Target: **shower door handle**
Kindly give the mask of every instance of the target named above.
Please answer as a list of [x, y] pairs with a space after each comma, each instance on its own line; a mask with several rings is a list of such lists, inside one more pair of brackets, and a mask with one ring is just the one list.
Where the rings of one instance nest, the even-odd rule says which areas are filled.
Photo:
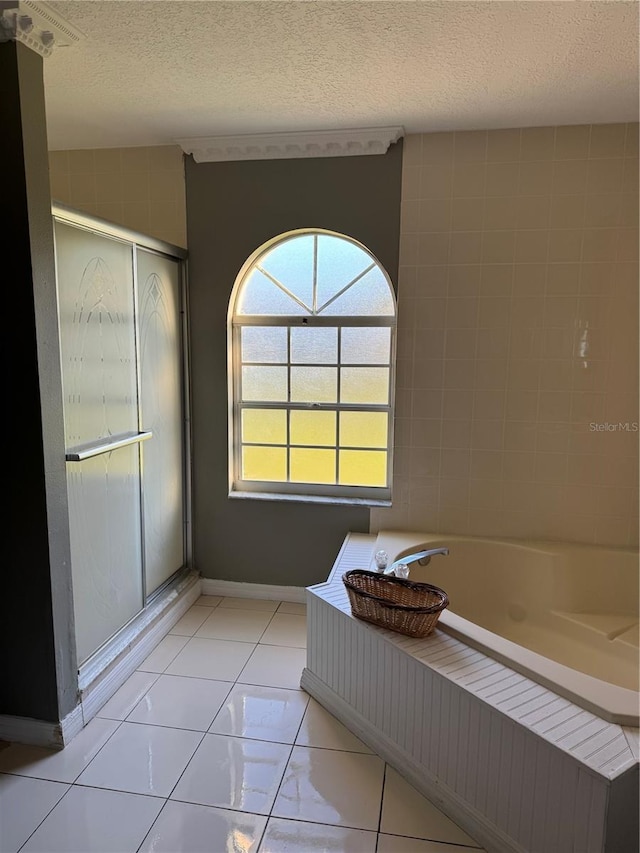
[[154, 434], [150, 431], [143, 431], [130, 435], [99, 440], [65, 452], [65, 458], [67, 462], [80, 462], [111, 451], [147, 440]]

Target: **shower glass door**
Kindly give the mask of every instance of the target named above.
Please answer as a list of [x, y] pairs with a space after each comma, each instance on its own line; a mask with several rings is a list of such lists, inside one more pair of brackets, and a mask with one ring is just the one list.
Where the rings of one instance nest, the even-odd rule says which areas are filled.
[[185, 565], [185, 522], [182, 363], [181, 267], [179, 261], [107, 233], [100, 233], [57, 219], [55, 223], [58, 300], [59, 304], [74, 607], [78, 661], [81, 665], [143, 609], [148, 599]]
[[143, 607], [139, 443], [110, 448], [115, 441], [128, 441], [138, 434], [138, 410], [132, 248], [124, 243], [58, 222], [55, 224], [62, 359], [73, 587], [78, 661], [82, 662]]
[[184, 563], [184, 455], [182, 401], [182, 354], [180, 280], [180, 264], [173, 259], [137, 248], [137, 298], [140, 333], [140, 401], [141, 423], [153, 431], [153, 440], [143, 444], [143, 493], [145, 590], [147, 597], [164, 584]]

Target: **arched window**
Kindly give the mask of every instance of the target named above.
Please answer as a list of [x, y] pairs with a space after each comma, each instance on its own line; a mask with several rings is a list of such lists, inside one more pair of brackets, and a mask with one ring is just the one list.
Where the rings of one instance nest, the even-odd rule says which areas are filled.
[[322, 230], [307, 229], [283, 234], [259, 248], [246, 262], [237, 278], [229, 306], [230, 355], [230, 495], [252, 493], [308, 498], [319, 497], [369, 502], [390, 501], [396, 304], [388, 274], [368, 249], [350, 237]]

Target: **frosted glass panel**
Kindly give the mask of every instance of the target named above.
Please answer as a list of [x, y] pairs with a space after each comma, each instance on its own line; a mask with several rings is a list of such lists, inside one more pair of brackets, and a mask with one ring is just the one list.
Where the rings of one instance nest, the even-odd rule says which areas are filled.
[[66, 442], [68, 448], [114, 435], [138, 431], [133, 293], [132, 246], [67, 225], [56, 222], [55, 226]]
[[286, 444], [287, 438], [287, 412], [283, 410], [259, 409], [244, 409], [242, 413], [242, 441], [247, 443], [268, 444]]
[[311, 310], [313, 306], [313, 282], [314, 240], [313, 236], [301, 236], [282, 242], [264, 256], [260, 258], [259, 265], [291, 292]]
[[387, 453], [380, 451], [364, 451], [340, 450], [339, 455], [339, 484], [344, 485], [350, 485], [383, 487], [387, 486]]
[[293, 410], [290, 415], [290, 444], [295, 445], [307, 445], [336, 446], [336, 412], [326, 411], [303, 411]]
[[389, 327], [369, 328], [343, 328], [341, 334], [341, 363], [362, 364], [370, 363], [385, 364], [390, 363], [390, 349], [391, 331]]
[[386, 448], [388, 436], [388, 414], [381, 412], [340, 412], [340, 445], [351, 447], [371, 447]]
[[290, 453], [290, 480], [294, 482], [331, 484], [335, 483], [335, 450], [291, 448]]
[[256, 366], [249, 366], [242, 368], [242, 400], [249, 401], [282, 402], [287, 401], [287, 367]]
[[286, 482], [287, 470], [286, 448], [245, 446], [242, 449], [242, 476], [244, 480], [273, 481]]
[[389, 368], [341, 368], [341, 402], [346, 403], [380, 404], [387, 405], [389, 396]]
[[79, 664], [84, 661], [138, 612], [143, 604], [141, 561], [140, 495], [139, 478], [139, 445], [132, 445], [82, 462], [67, 464], [72, 572], [76, 638]]
[[[134, 315], [133, 246], [56, 221], [55, 226], [58, 289], [66, 442], [68, 449], [139, 430]], [[143, 607], [139, 446], [134, 445], [79, 463], [67, 463], [74, 611], [79, 662], [83, 662]]]
[[243, 315], [296, 315], [309, 313], [259, 270], [255, 268], [242, 287], [237, 307], [237, 313]]
[[321, 328], [297, 327], [291, 329], [291, 363], [322, 363], [333, 364], [337, 362], [337, 328]]
[[318, 235], [317, 283], [317, 303], [318, 309], [372, 264], [373, 260], [364, 250], [351, 241], [327, 235]]
[[291, 401], [296, 402], [308, 402], [313, 403], [336, 402], [337, 388], [337, 369], [325, 367], [291, 367]]
[[179, 263], [146, 251], [137, 250], [138, 283], [141, 423], [144, 429], [153, 431], [153, 437], [142, 445], [143, 461], [144, 552], [147, 596], [184, 565], [184, 481], [182, 387], [182, 365]]
[[287, 363], [287, 329], [283, 327], [245, 327], [241, 329], [242, 345], [242, 362], [270, 363]]
[[379, 315], [392, 316], [394, 312], [394, 305], [390, 287], [380, 268], [373, 268], [321, 312], [326, 315], [352, 316], [359, 315], [366, 316]]

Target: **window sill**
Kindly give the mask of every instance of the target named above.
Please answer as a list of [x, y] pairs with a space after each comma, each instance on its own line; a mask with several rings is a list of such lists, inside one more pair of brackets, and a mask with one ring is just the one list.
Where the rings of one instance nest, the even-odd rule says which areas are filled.
[[389, 500], [384, 500], [369, 498], [358, 498], [336, 497], [313, 495], [299, 495], [279, 493], [261, 492], [231, 491], [228, 495], [229, 499], [270, 501], [330, 505], [342, 505], [368, 507], [391, 507], [393, 503]]

